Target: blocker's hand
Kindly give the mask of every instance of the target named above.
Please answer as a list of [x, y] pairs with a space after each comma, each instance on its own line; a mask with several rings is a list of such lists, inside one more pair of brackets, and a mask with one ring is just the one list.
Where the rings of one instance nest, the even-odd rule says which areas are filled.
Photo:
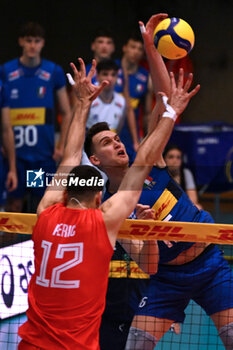
[[[184, 86], [184, 72], [182, 68], [179, 71], [178, 81], [176, 85], [176, 83], [175, 78], [173, 72], [170, 72], [171, 88], [171, 95], [169, 100], [168, 101], [169, 105], [173, 108], [177, 115], [178, 117], [184, 111], [188, 104], [191, 98], [196, 95], [200, 88], [200, 87], [199, 83], [194, 89], [189, 92], [188, 91], [192, 83], [193, 78], [193, 74], [191, 73], [190, 72], [188, 78]], [[162, 92], [158, 92], [158, 96], [162, 97], [163, 96], [167, 96]]]
[[160, 13], [152, 16], [147, 23], [145, 27], [143, 21], [139, 21], [139, 24], [142, 35], [145, 45], [154, 45], [153, 35], [155, 29], [159, 23], [168, 17], [168, 14], [164, 13]]
[[136, 209], [136, 217], [139, 219], [143, 220], [147, 220], [154, 219], [154, 209], [151, 209], [149, 205], [147, 205], [137, 204]]
[[[86, 70], [84, 62], [80, 57], [78, 60], [80, 64], [80, 71], [78, 71], [74, 63], [70, 63], [70, 65], [73, 71], [74, 75], [73, 82], [72, 81], [73, 90], [77, 99], [80, 101], [87, 99], [90, 101], [93, 101], [100, 94], [104, 87], [108, 85], [110, 83], [106, 80], [105, 80], [98, 86], [92, 84], [92, 77], [94, 76], [95, 72], [96, 64], [96, 60], [92, 59], [92, 66], [87, 76], [86, 75]], [[68, 78], [71, 83], [72, 78], [69, 76]]]

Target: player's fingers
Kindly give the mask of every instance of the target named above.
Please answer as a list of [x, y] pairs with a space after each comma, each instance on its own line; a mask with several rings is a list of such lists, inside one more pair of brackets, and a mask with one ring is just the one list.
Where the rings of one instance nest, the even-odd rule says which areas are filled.
[[139, 21], [139, 25], [140, 31], [142, 35], [146, 32], [146, 29], [143, 22], [141, 21]]
[[193, 74], [191, 73], [189, 73], [188, 78], [184, 86], [184, 90], [186, 93], [189, 89], [192, 83], [193, 78]]
[[174, 91], [176, 88], [176, 84], [174, 74], [173, 72], [170, 72], [169, 76], [170, 74], [170, 81], [171, 91]]
[[95, 74], [96, 68], [96, 61], [94, 58], [92, 61], [92, 65], [87, 77], [91, 80]]
[[101, 92], [104, 88], [105, 86], [109, 85], [109, 82], [106, 80], [104, 80], [96, 90], [92, 96], [92, 100], [94, 100]]
[[189, 94], [190, 98], [191, 98], [197, 94], [197, 93], [200, 89], [200, 84], [198, 84]]
[[82, 58], [78, 58], [78, 60], [80, 64], [80, 76], [81, 78], [85, 78], [86, 76], [86, 71], [84, 62]]
[[162, 241], [168, 246], [166, 247], [170, 248], [174, 245], [169, 241]]
[[70, 85], [72, 86], [75, 85], [75, 82], [73, 78], [70, 73], [67, 73], [66, 75]]
[[154, 30], [159, 23], [163, 20], [168, 17], [168, 14], [164, 13], [160, 13], [160, 14], [153, 15], [149, 20], [146, 25], [146, 30], [149, 30], [154, 31]]
[[80, 75], [74, 63], [72, 61], [70, 64], [71, 69], [72, 68], [74, 75], [75, 79], [79, 80], [80, 79]]
[[148, 209], [151, 207], [148, 205], [144, 205], [139, 203], [139, 204], [136, 205], [136, 208], [139, 209]]
[[182, 89], [183, 88], [184, 76], [184, 71], [182, 67], [181, 69], [180, 67], [179, 72], [177, 87], [178, 89]]
[[148, 210], [145, 210], [145, 217], [146, 219], [150, 219], [154, 218], [154, 211], [150, 209], [146, 209]]

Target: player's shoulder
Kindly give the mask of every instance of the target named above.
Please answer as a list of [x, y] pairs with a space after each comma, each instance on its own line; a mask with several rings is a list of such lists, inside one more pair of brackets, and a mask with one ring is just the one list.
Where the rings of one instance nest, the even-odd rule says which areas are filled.
[[41, 67], [42, 69], [46, 69], [52, 71], [56, 68], [56, 69], [58, 68], [62, 69], [61, 66], [54, 62], [43, 58], [41, 60]]
[[16, 59], [13, 59], [4, 63], [1, 68], [1, 78], [2, 78], [4, 82], [11, 83], [9, 82], [14, 82], [14, 80], [18, 80], [20, 77], [21, 76], [19, 64], [19, 58], [14, 58]]
[[115, 91], [114, 92], [114, 101], [118, 103], [122, 106], [125, 106], [125, 100], [124, 96], [121, 96], [123, 95]]
[[15, 58], [6, 62], [2, 65], [2, 69], [6, 71], [12, 71], [10, 70], [19, 68], [19, 58]]
[[50, 216], [51, 219], [52, 215], [54, 215], [55, 212], [57, 212], [57, 210], [60, 210], [66, 207], [64, 205], [63, 203], [57, 203], [55, 204], [54, 204], [48, 207], [41, 212], [39, 216], [41, 218]]

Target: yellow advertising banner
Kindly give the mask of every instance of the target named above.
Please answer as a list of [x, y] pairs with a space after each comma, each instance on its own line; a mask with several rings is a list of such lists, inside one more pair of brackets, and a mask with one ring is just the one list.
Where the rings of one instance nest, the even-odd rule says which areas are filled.
[[35, 214], [11, 213], [13, 212], [0, 212], [0, 231], [15, 233], [30, 234], [32, 234], [32, 232], [37, 220], [37, 215]]
[[[194, 223], [165, 221], [145, 220], [134, 220], [126, 219], [119, 231], [118, 236], [120, 238], [148, 240], [160, 240], [179, 241], [204, 242], [224, 244], [233, 244], [233, 225], [225, 224]], [[16, 213], [0, 212], [0, 231], [18, 233], [31, 234], [35, 225], [37, 218], [37, 214], [28, 214]]]

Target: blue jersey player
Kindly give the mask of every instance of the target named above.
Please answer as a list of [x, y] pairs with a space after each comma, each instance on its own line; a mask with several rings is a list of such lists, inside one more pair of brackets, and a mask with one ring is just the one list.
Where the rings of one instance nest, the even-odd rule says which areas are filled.
[[[187, 243], [174, 243], [170, 248], [164, 242], [159, 242], [160, 257], [158, 273], [150, 279], [149, 286], [140, 304], [140, 308], [134, 320], [127, 340], [126, 349], [154, 349], [159, 339], [169, 328], [174, 321], [181, 321], [184, 317], [184, 309], [190, 299], [195, 299], [206, 311], [210, 315], [218, 330], [226, 349], [232, 349], [233, 299], [233, 277], [230, 269], [223, 258], [220, 251], [214, 246], [205, 244]], [[199, 222], [214, 222], [209, 214], [196, 208], [179, 186], [172, 179], [165, 168], [165, 164], [162, 159], [157, 159], [158, 166], [153, 169], [146, 184], [147, 188], [141, 197], [140, 202], [154, 207], [156, 217], [162, 220], [175, 220]], [[89, 132], [85, 149], [91, 162], [107, 173], [109, 179], [108, 192], [113, 193], [117, 190], [128, 164], [128, 158], [125, 149], [118, 136], [97, 124]], [[124, 349], [129, 322], [119, 304], [119, 300], [123, 300], [123, 292], [130, 299], [130, 290], [126, 284], [131, 282], [125, 278], [124, 290], [121, 285], [117, 290], [108, 290], [106, 311], [102, 318], [103, 326], [100, 331], [101, 349]], [[169, 94], [167, 87], [167, 73], [162, 60], [153, 44], [153, 31], [158, 22], [167, 17], [166, 13], [152, 17], [147, 24], [146, 29], [142, 26], [143, 37], [151, 72], [155, 92], [164, 91]], [[183, 70], [180, 71], [177, 87], [173, 75], [172, 76], [170, 104], [178, 115], [183, 111], [191, 97], [200, 89], [198, 85], [191, 93], [187, 93], [192, 80], [191, 74], [183, 89]], [[155, 126], [162, 112], [161, 102], [156, 105], [155, 113], [152, 113], [151, 125]], [[168, 105], [163, 116], [174, 117]], [[194, 275], [197, 276], [194, 292], [191, 287]], [[191, 281], [188, 274], [191, 269], [192, 274]], [[183, 284], [176, 287], [178, 283]]]
[[[112, 34], [108, 29], [104, 28], [97, 28], [94, 36], [91, 43], [91, 49], [93, 53], [93, 58], [96, 60], [97, 64], [102, 60], [105, 59], [111, 59], [112, 55], [113, 54], [115, 50], [115, 46], [114, 39]], [[90, 63], [86, 65], [86, 69], [87, 75], [92, 67], [92, 63]], [[94, 74], [92, 80], [92, 84], [97, 84], [96, 75], [97, 74]]]
[[[183, 322], [185, 315], [184, 311], [190, 300], [195, 300], [206, 312], [214, 322], [225, 348], [229, 350], [233, 348], [233, 278], [232, 271], [223, 257], [223, 253], [214, 245], [189, 242], [172, 242], [168, 245], [163, 242], [158, 242], [159, 248], [159, 257], [158, 272], [150, 278], [149, 286], [140, 303], [130, 329], [125, 349], [140, 349], [153, 350], [159, 340], [170, 327], [174, 321]], [[147, 188], [142, 194], [139, 203], [145, 203], [153, 208], [155, 219], [169, 221], [205, 222], [212, 223], [213, 219], [208, 213], [195, 207], [180, 187], [172, 178], [165, 167], [165, 163], [161, 157], [158, 167], [154, 167], [151, 173]], [[145, 28], [142, 22], [140, 24], [151, 72], [153, 84], [155, 81], [155, 72], [153, 61], [156, 54], [153, 42], [153, 32], [156, 25], [156, 16], [152, 16]], [[178, 83], [178, 89], [183, 81], [183, 77], [179, 76]], [[173, 81], [171, 94], [174, 90], [175, 85]], [[150, 126], [156, 123], [156, 118]]]
[[[126, 147], [130, 162], [132, 162], [135, 156], [135, 152], [139, 145], [139, 141], [142, 136], [143, 135], [147, 117], [151, 111], [151, 101], [152, 94], [148, 71], [139, 64], [144, 54], [143, 44], [141, 39], [139, 36], [132, 34], [127, 40], [122, 49], [123, 53], [122, 59], [117, 59], [116, 62], [118, 64], [119, 68], [117, 81], [115, 87], [115, 91], [124, 95], [127, 103], [127, 117], [123, 126], [120, 136]], [[96, 34], [91, 46], [95, 58], [98, 63], [101, 59], [110, 58], [114, 50], [114, 41], [111, 33], [105, 30], [99, 30]], [[99, 84], [95, 75], [92, 80], [94, 84]], [[91, 64], [86, 65], [87, 73], [90, 70]], [[143, 107], [143, 118], [141, 118], [142, 114], [142, 110], [141, 107]]]
[[[19, 40], [19, 44], [22, 49], [22, 53], [21, 57], [5, 63], [2, 68], [2, 76], [9, 92], [9, 99], [11, 122], [14, 129], [18, 177], [19, 181], [17, 190], [9, 194], [8, 211], [22, 211], [22, 200], [24, 197], [26, 188], [26, 170], [42, 169], [45, 173], [53, 173], [55, 169], [55, 160], [59, 160], [63, 151], [66, 133], [70, 118], [70, 109], [66, 89], [66, 83], [65, 76], [61, 67], [50, 61], [41, 58], [40, 54], [45, 42], [44, 37], [44, 30], [39, 24], [31, 22], [24, 25], [21, 29]], [[56, 95], [60, 112], [63, 117], [60, 138], [57, 149], [55, 147], [55, 131], [54, 127], [55, 121], [54, 94]], [[43, 194], [44, 188], [40, 189], [34, 189], [34, 196], [40, 198]]]
[[[1, 79], [0, 82], [0, 112], [1, 130], [1, 134], [2, 146], [0, 142], [0, 208], [4, 207], [6, 196], [6, 190], [13, 191], [17, 186], [17, 178], [15, 158], [14, 135], [10, 121], [9, 106], [7, 99], [6, 89], [4, 88]], [[8, 167], [5, 163], [4, 158], [6, 157], [8, 162]]]

